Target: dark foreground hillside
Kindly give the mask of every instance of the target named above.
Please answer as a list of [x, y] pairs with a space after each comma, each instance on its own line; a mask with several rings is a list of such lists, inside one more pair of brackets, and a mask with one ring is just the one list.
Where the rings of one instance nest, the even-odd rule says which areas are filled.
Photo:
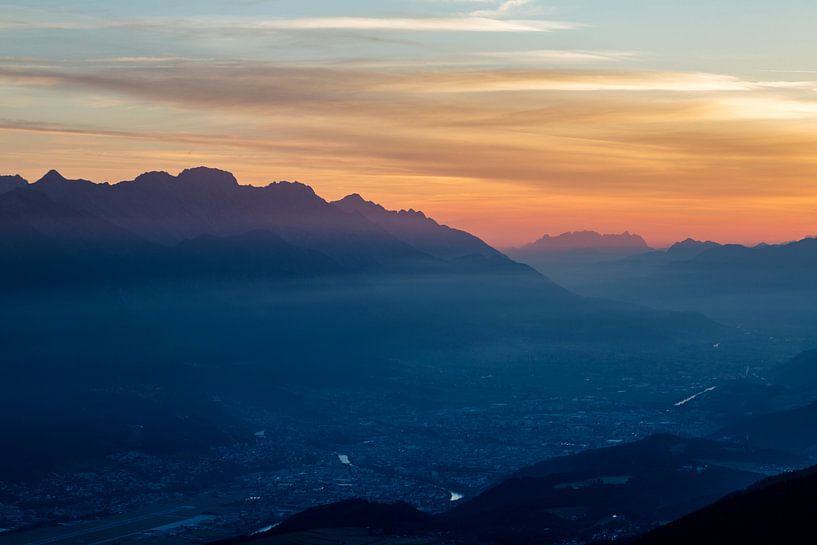
[[634, 541], [631, 545], [717, 545], [730, 544], [753, 545], [803, 545], [817, 543], [817, 467], [768, 479], [743, 492], [737, 493], [699, 511], [658, 529], [643, 537]]

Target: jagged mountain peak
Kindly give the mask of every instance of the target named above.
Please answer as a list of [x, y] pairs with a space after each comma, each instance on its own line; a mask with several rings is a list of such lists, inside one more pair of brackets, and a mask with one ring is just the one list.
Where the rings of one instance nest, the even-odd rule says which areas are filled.
[[423, 212], [412, 208], [396, 210], [390, 210], [378, 203], [366, 199], [358, 193], [352, 193], [337, 201], [332, 202], [333, 205], [350, 212], [354, 211], [362, 213], [363, 215], [372, 214], [383, 216], [388, 215], [402, 219], [414, 219], [426, 221], [431, 223], [435, 226], [439, 224]]
[[591, 230], [568, 231], [554, 236], [546, 234], [537, 240], [518, 249], [520, 251], [530, 252], [535, 251], [564, 251], [587, 250], [631, 250], [646, 251], [650, 249], [645, 240], [639, 235], [626, 231], [620, 234], [604, 234]]
[[52, 169], [31, 185], [37, 185], [41, 187], [48, 186], [63, 186], [67, 184], [89, 184], [101, 186], [108, 185], [107, 183], [97, 183], [84, 179], [70, 179], [65, 177], [57, 169]]
[[63, 182], [68, 181], [60, 172], [55, 169], [50, 169], [47, 173], [42, 176], [36, 183], [52, 183]]
[[238, 186], [238, 181], [232, 173], [219, 169], [204, 167], [194, 167], [182, 171], [176, 178], [178, 182], [195, 184], [201, 186], [207, 186], [208, 188], [231, 189]]
[[0, 194], [8, 192], [28, 185], [28, 181], [18, 174], [13, 175], [8, 175], [0, 176]]
[[151, 171], [140, 174], [132, 181], [138, 183], [152, 184], [169, 183], [173, 182], [176, 178], [174, 176], [165, 171]]
[[297, 181], [291, 181], [282, 180], [269, 183], [266, 187], [269, 188], [281, 190], [294, 194], [301, 194], [311, 196], [317, 196], [313, 188], [307, 184]]

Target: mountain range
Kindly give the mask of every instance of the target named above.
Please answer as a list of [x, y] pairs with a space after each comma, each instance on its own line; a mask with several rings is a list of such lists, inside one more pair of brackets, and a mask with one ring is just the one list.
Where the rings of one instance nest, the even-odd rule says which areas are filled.
[[545, 235], [536, 241], [515, 249], [514, 252], [530, 254], [552, 252], [586, 251], [621, 253], [633, 254], [651, 250], [645, 240], [639, 235], [626, 232], [619, 234], [603, 234], [593, 231], [575, 231], [573, 232], [566, 232], [556, 236]]
[[653, 307], [677, 310], [695, 310], [724, 323], [764, 329], [774, 334], [807, 334], [817, 322], [817, 281], [813, 272], [817, 264], [817, 239], [807, 238], [783, 244], [762, 244], [752, 247], [688, 239], [674, 244], [669, 249], [635, 252], [630, 255], [603, 255], [596, 250], [590, 256], [547, 252], [530, 253], [509, 251], [510, 256], [532, 266], [561, 285], [586, 296], [618, 299]]
[[[139, 269], [138, 261], [157, 260], [153, 269], [174, 270], [187, 264], [189, 259], [211, 246], [214, 254], [232, 247], [231, 262], [246, 260], [262, 262], [264, 272], [296, 273], [301, 276], [331, 273], [386, 273], [427, 272], [431, 273], [502, 272], [535, 276], [532, 270], [513, 261], [470, 234], [443, 226], [414, 211], [391, 212], [351, 196], [335, 204], [319, 198], [309, 186], [295, 182], [277, 182], [261, 187], [239, 185], [231, 173], [200, 167], [183, 171], [177, 177], [164, 172], [148, 172], [131, 180], [112, 184], [66, 179], [53, 169], [31, 185], [18, 177], [6, 177], [0, 189], [0, 219], [3, 228], [0, 243], [9, 250], [24, 246], [26, 251], [12, 252], [11, 258], [24, 261], [14, 268], [32, 273], [38, 264], [35, 249], [53, 258], [95, 253], [110, 273], [112, 269]], [[195, 269], [206, 269], [207, 263], [195, 263]], [[212, 258], [211, 266], [222, 261]], [[26, 274], [29, 281], [38, 275]], [[253, 262], [246, 270], [256, 269]]]

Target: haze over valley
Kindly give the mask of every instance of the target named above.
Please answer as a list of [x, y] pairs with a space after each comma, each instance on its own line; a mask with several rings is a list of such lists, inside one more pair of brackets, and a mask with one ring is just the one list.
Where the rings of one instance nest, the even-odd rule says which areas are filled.
[[817, 6], [804, 0], [678, 2], [586, 0], [174, 0], [4, 0], [0, 13], [0, 545], [530, 545], [813, 544], [817, 481], [817, 65], [814, 35]]
[[[492, 498], [492, 485], [525, 466], [553, 457], [638, 441], [685, 441], [665, 434], [742, 437], [742, 433], [717, 430], [754, 412], [792, 410], [817, 396], [817, 382], [775, 378], [777, 366], [813, 341], [805, 335], [775, 338], [765, 331], [717, 321], [699, 311], [664, 310], [577, 295], [464, 231], [444, 226], [416, 210], [390, 211], [356, 194], [332, 203], [302, 183], [275, 182], [263, 187], [243, 186], [228, 172], [198, 166], [175, 175], [153, 171], [113, 185], [67, 179], [54, 170], [34, 182], [6, 176], [0, 200], [3, 222], [4, 364], [9, 376], [3, 385], [4, 434], [17, 447], [3, 452], [4, 526], [15, 543], [54, 534], [49, 525], [99, 517], [117, 517], [155, 505], [187, 505], [210, 515], [170, 532], [182, 541], [201, 534], [213, 539], [247, 534], [311, 506], [352, 498], [386, 502], [400, 500], [431, 513], [446, 513], [450, 505], [463, 503], [463, 510], [410, 531], [460, 535], [456, 521]], [[724, 466], [742, 471], [719, 484], [708, 477], [675, 507], [621, 518], [621, 523], [590, 532], [583, 520], [613, 516], [621, 499], [574, 512], [578, 524], [554, 526], [553, 535], [587, 539], [637, 533], [773, 472], [808, 465], [812, 442], [778, 450], [774, 441], [747, 444], [744, 459]], [[582, 252], [609, 259], [598, 266], [634, 259], [662, 259], [690, 242], [663, 252], [650, 250], [633, 235], [625, 236], [628, 257], [605, 254], [607, 238], [580, 234]], [[670, 478], [666, 473], [620, 476], [635, 470], [611, 467], [611, 486]], [[494, 526], [460, 538], [486, 540], [487, 532], [502, 535], [499, 512]], [[551, 510], [580, 500], [561, 498], [558, 484]], [[525, 508], [538, 509], [522, 491], [512, 493]], [[659, 455], [648, 449], [629, 456], [646, 460]], [[520, 520], [519, 536], [539, 532]], [[597, 478], [576, 469], [582, 483]], [[91, 522], [83, 536], [102, 532]], [[180, 520], [200, 515], [182, 509]]]

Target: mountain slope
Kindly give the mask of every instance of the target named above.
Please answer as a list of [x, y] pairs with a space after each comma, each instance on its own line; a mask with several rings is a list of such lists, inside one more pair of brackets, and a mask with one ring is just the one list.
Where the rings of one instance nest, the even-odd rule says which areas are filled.
[[724, 323], [763, 330], [771, 334], [791, 336], [810, 333], [817, 320], [817, 239], [809, 238], [791, 243], [750, 247], [686, 240], [665, 251], [650, 252], [619, 260], [601, 263], [596, 266], [561, 270], [540, 266], [536, 268], [562, 285], [582, 295], [606, 298], [614, 298], [648, 306], [676, 310], [695, 310]]
[[132, 233], [90, 213], [74, 209], [54, 201], [39, 191], [27, 187], [13, 190], [0, 196], [0, 289], [7, 290], [25, 286], [48, 285], [52, 287], [76, 283], [88, 284], [125, 273], [129, 275], [137, 272], [139, 262], [157, 250], [153, 245]]
[[299, 183], [277, 182], [261, 187], [239, 185], [232, 173], [200, 167], [182, 171], [177, 177], [163, 172], [147, 172], [133, 180], [111, 184], [98, 184], [80, 180], [67, 180], [53, 170], [31, 186], [57, 202], [106, 220], [153, 242], [169, 245], [204, 235], [229, 236], [260, 230], [273, 231], [289, 243], [326, 254], [351, 270], [369, 270], [401, 268], [409, 264], [432, 264], [433, 258], [397, 239], [364, 218], [345, 213], [318, 197], [310, 187]]
[[30, 186], [56, 203], [111, 223], [148, 241], [167, 246], [203, 236], [230, 237], [256, 231], [266, 231], [275, 234], [288, 244], [322, 254], [335, 262], [348, 272], [390, 272], [487, 273], [504, 272], [537, 276], [528, 267], [515, 263], [474, 236], [439, 224], [419, 212], [390, 212], [375, 204], [351, 198], [332, 204], [317, 196], [309, 186], [295, 182], [275, 182], [262, 187], [240, 185], [232, 174], [221, 170], [199, 167], [185, 170], [176, 176], [163, 172], [147, 172], [130, 181], [112, 184], [66, 179], [53, 169]]
[[514, 250], [519, 253], [535, 253], [558, 252], [587, 250], [602, 253], [608, 252], [620, 254], [645, 252], [650, 250], [649, 246], [641, 236], [627, 232], [619, 234], [603, 234], [593, 231], [577, 231], [563, 233], [554, 237], [547, 234], [535, 241]]
[[2, 194], [28, 185], [28, 183], [25, 179], [18, 175], [0, 175], [0, 194]]
[[331, 204], [349, 213], [357, 213], [378, 225], [394, 236], [431, 255], [445, 259], [455, 259], [473, 255], [480, 255], [497, 258], [504, 257], [501, 253], [469, 233], [440, 224], [419, 211], [409, 210], [391, 211], [373, 202], [364, 200], [359, 194], [351, 194]]
[[628, 232], [620, 234], [602, 234], [592, 231], [566, 232], [554, 237], [546, 235], [536, 241], [521, 247], [505, 250], [511, 258], [534, 267], [538, 271], [558, 283], [569, 285], [586, 275], [588, 270], [594, 270], [602, 265], [632, 256], [639, 256], [650, 253], [650, 249], [642, 237]]
[[719, 430], [712, 435], [713, 439], [726, 440], [755, 447], [780, 449], [806, 456], [817, 457], [817, 401], [808, 405], [787, 410], [751, 416], [742, 419], [737, 422]]
[[817, 349], [804, 351], [773, 371], [773, 379], [777, 383], [796, 390], [804, 390], [813, 393], [817, 393]]
[[788, 545], [813, 544], [817, 538], [817, 467], [768, 479], [742, 492], [730, 496], [701, 510], [669, 524], [633, 541], [631, 545], [721, 545], [725, 544], [758, 545], [784, 544]]
[[692, 259], [704, 252], [722, 246], [714, 241], [700, 241], [689, 238], [675, 243], [665, 251], [667, 261]]
[[471, 537], [478, 542], [487, 541], [489, 536], [506, 536], [498, 541], [532, 543], [567, 537], [573, 539], [595, 539], [609, 532], [631, 534], [664, 520], [672, 519], [709, 503], [729, 492], [743, 487], [761, 478], [764, 465], [803, 463], [799, 459], [769, 451], [737, 448], [707, 440], [682, 438], [666, 435], [655, 435], [634, 443], [589, 451], [545, 461], [519, 471], [508, 479], [448, 512], [443, 517], [462, 528], [480, 529]]

